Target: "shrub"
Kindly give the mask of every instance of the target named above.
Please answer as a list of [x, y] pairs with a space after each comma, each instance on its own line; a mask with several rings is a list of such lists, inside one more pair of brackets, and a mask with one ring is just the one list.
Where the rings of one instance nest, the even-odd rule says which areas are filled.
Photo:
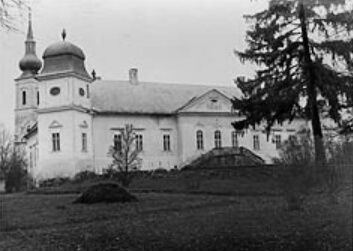
[[100, 176], [95, 173], [96, 172], [85, 170], [87, 171], [82, 171], [76, 174], [73, 179], [74, 182], [81, 182], [89, 180], [95, 179]]
[[76, 199], [73, 203], [83, 203], [88, 204], [104, 202], [108, 203], [119, 202], [132, 202], [137, 201], [137, 198], [131, 194], [125, 189], [116, 183], [108, 182], [110, 183], [98, 183], [91, 186]]
[[42, 180], [39, 183], [39, 187], [56, 187], [61, 186], [70, 182], [72, 180], [68, 177], [57, 177], [53, 178]]

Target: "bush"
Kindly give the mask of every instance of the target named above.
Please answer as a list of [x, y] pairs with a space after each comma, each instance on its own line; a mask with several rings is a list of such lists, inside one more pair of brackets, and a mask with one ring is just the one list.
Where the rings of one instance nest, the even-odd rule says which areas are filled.
[[89, 171], [85, 170], [87, 171], [82, 171], [76, 174], [73, 179], [74, 182], [79, 182], [77, 183], [89, 180], [95, 179], [100, 176], [98, 175], [94, 172], [93, 171]]
[[110, 182], [111, 183], [98, 183], [91, 186], [76, 199], [73, 203], [83, 203], [88, 204], [104, 202], [108, 203], [119, 202], [132, 202], [137, 201], [137, 198], [131, 194], [125, 189], [118, 184]]
[[69, 183], [71, 181], [69, 177], [56, 177], [54, 178], [53, 178], [42, 180], [39, 183], [39, 187], [57, 187], [62, 185], [65, 184]]

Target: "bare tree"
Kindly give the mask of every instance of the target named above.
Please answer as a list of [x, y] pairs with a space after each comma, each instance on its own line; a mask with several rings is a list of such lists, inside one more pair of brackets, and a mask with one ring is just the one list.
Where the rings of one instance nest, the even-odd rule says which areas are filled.
[[0, 129], [0, 170], [5, 176], [5, 184], [7, 192], [15, 191], [19, 191], [23, 188], [25, 188], [27, 175], [26, 168], [25, 154], [24, 150], [15, 146], [14, 143], [13, 136], [5, 129]]
[[8, 131], [4, 129], [0, 129], [0, 172], [4, 173], [4, 174], [8, 171], [10, 162], [12, 149], [13, 145], [13, 141], [11, 135]]
[[110, 170], [114, 170], [117, 171], [118, 177], [123, 186], [128, 187], [131, 182], [133, 176], [132, 172], [138, 170], [140, 167], [140, 160], [141, 160], [138, 156], [141, 150], [142, 149], [135, 144], [136, 136], [134, 132], [133, 126], [131, 124], [127, 124], [123, 130], [121, 130], [121, 133], [114, 138], [114, 145], [110, 147], [108, 154], [113, 158], [112, 164], [111, 165]]
[[1, 29], [16, 31], [18, 31], [22, 20], [24, 19], [24, 17], [30, 9], [28, 2], [28, 0], [0, 0], [0, 25]]

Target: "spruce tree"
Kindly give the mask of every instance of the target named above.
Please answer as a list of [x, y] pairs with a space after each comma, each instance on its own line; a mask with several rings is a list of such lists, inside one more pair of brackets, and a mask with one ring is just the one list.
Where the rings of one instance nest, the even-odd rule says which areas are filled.
[[252, 25], [247, 32], [246, 41], [248, 46], [245, 51], [234, 51], [242, 62], [250, 62], [259, 65], [254, 77], [249, 79], [237, 78], [236, 83], [244, 95], [240, 99], [234, 98], [233, 106], [244, 118], [233, 123], [234, 127], [238, 130], [265, 123], [268, 134], [275, 123], [290, 122], [299, 117], [311, 120], [312, 131], [315, 144], [315, 159], [318, 164], [324, 164], [326, 159], [325, 154], [321, 121], [323, 115], [329, 117], [339, 125], [342, 125], [342, 112], [347, 111], [352, 104], [353, 96], [353, 77], [351, 73], [352, 65], [353, 39], [350, 32], [353, 28], [353, 22], [352, 1], [346, 0], [270, 0], [266, 10], [245, 17]]

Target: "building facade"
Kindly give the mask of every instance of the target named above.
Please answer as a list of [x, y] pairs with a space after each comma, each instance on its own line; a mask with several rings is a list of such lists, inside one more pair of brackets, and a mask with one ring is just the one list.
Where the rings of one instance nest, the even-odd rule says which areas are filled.
[[17, 142], [25, 145], [28, 156], [29, 171], [36, 180], [62, 176], [72, 176], [79, 171], [88, 170], [100, 172], [111, 163], [111, 158], [107, 155], [110, 146], [112, 146], [126, 124], [132, 124], [136, 135], [136, 146], [140, 148], [141, 169], [172, 168], [179, 168], [214, 148], [243, 146], [249, 149], [267, 161], [277, 156], [277, 148], [282, 141], [294, 134], [298, 125], [294, 123], [274, 129], [268, 138], [262, 129], [250, 129], [240, 132], [235, 131], [231, 123], [240, 117], [232, 108], [231, 99], [242, 95], [236, 87], [155, 83], [139, 81], [137, 69], [130, 69], [127, 81], [105, 81], [87, 73], [85, 66], [85, 55], [81, 48], [67, 41], [65, 30], [62, 34], [62, 40], [47, 47], [43, 54], [43, 64], [36, 54], [31, 21], [29, 21], [25, 55], [20, 62], [21, 75], [16, 80], [15, 134]]

